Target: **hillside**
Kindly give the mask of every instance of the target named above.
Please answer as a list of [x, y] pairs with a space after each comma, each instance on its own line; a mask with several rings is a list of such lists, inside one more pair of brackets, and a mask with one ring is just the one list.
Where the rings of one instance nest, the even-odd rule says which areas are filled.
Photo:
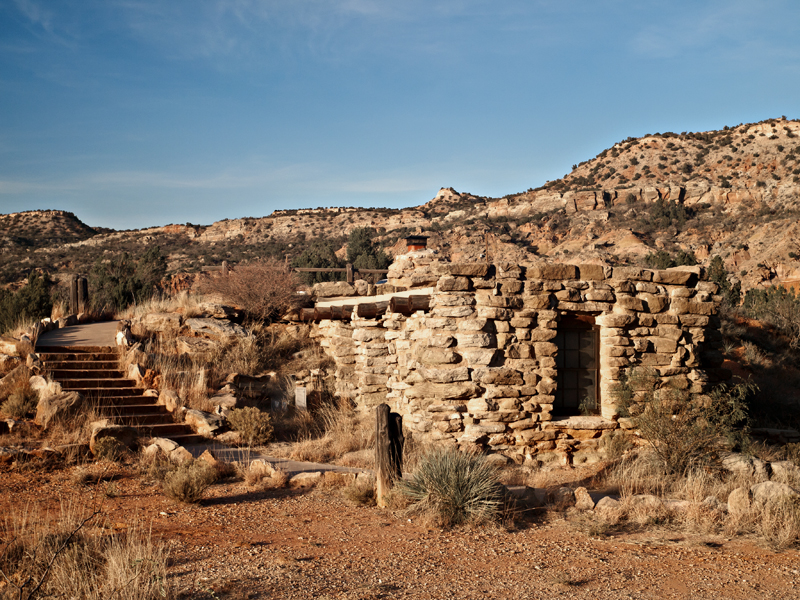
[[704, 265], [716, 254], [724, 259], [729, 272], [747, 288], [770, 283], [800, 281], [800, 122], [781, 118], [700, 133], [661, 133], [626, 139], [575, 167], [570, 173], [539, 188], [500, 198], [481, 197], [445, 188], [426, 204], [403, 210], [341, 208], [276, 211], [267, 217], [224, 220], [206, 226], [187, 224], [121, 232], [90, 228], [70, 213], [58, 211], [33, 211], [0, 216], [3, 284], [24, 278], [32, 268], [45, 268], [56, 276], [87, 271], [96, 260], [124, 251], [136, 254], [156, 243], [168, 257], [170, 272], [194, 272], [206, 265], [270, 256], [292, 259], [313, 239], [325, 240], [335, 251], [343, 246], [346, 234], [355, 227], [374, 227], [381, 243], [390, 252], [404, 250], [398, 239], [411, 233], [430, 235], [430, 246], [455, 260], [533, 260], [544, 257], [585, 262], [645, 264], [660, 250], [660, 260], [691, 254]]

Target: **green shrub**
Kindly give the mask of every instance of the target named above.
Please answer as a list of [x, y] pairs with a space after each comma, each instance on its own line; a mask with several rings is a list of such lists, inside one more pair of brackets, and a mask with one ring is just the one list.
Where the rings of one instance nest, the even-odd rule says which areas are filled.
[[741, 308], [748, 317], [764, 320], [772, 324], [784, 334], [788, 339], [790, 347], [794, 349], [800, 348], [800, 297], [790, 288], [781, 285], [763, 289], [750, 289], [746, 294]]
[[652, 449], [667, 473], [684, 476], [696, 468], [706, 467], [715, 462], [720, 443], [725, 443], [733, 447], [747, 444], [748, 398], [757, 388], [752, 382], [742, 383], [729, 387], [723, 384], [706, 395], [693, 394], [686, 391], [668, 387], [658, 388], [659, 378], [655, 371], [639, 368], [630, 370], [615, 389], [614, 396], [622, 416], [631, 417], [635, 428]]
[[398, 481], [398, 490], [415, 503], [415, 508], [431, 514], [437, 525], [447, 528], [464, 523], [471, 523], [494, 519], [499, 516], [502, 506], [503, 496], [495, 468], [480, 454], [464, 453], [454, 449], [445, 448], [433, 450], [421, 458], [410, 479]]
[[228, 421], [232, 429], [240, 433], [242, 441], [248, 446], [257, 446], [266, 444], [272, 438], [273, 428], [270, 415], [254, 407], [247, 407], [240, 409], [233, 409], [227, 416]]
[[194, 460], [175, 467], [166, 473], [162, 482], [162, 489], [167, 496], [174, 500], [185, 503], [198, 503], [208, 487], [216, 481], [217, 475], [216, 470], [209, 464], [202, 460]]
[[52, 282], [47, 274], [42, 275], [33, 270], [29, 275], [27, 284], [16, 292], [0, 289], [0, 333], [7, 332], [25, 320], [49, 317], [53, 307], [50, 291]]
[[158, 246], [153, 246], [140, 256], [132, 256], [125, 252], [104, 263], [100, 258], [93, 266], [89, 275], [90, 297], [92, 306], [99, 310], [120, 311], [132, 304], [140, 303], [149, 299], [157, 292], [159, 283], [166, 273], [166, 260]]

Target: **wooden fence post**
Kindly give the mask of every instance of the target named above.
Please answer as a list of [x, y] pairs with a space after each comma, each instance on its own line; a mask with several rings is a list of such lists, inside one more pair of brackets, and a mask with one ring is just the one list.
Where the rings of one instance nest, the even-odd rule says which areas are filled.
[[82, 276], [77, 278], [76, 282], [77, 292], [77, 310], [75, 314], [84, 313], [88, 312], [89, 307], [88, 279]]
[[73, 275], [70, 280], [69, 305], [69, 315], [77, 315], [79, 311], [78, 306], [78, 275]]
[[396, 413], [391, 413], [388, 405], [383, 403], [376, 407], [376, 496], [378, 507], [386, 507], [385, 496], [394, 485], [394, 481], [402, 477], [402, 456], [404, 439], [402, 429], [402, 416]]
[[347, 283], [353, 284], [354, 280], [354, 274], [353, 267], [352, 263], [347, 263], [346, 266], [346, 277]]

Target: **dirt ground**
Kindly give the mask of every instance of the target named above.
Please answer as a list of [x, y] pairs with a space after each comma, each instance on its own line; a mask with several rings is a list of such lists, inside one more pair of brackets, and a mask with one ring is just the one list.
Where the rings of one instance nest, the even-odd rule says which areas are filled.
[[598, 538], [588, 536], [590, 516], [539, 511], [528, 513], [512, 525], [493, 525], [440, 531], [402, 512], [352, 505], [336, 487], [307, 490], [253, 490], [243, 481], [229, 480], [213, 485], [200, 505], [181, 505], [165, 497], [156, 482], [141, 479], [132, 467], [118, 469], [115, 479], [90, 486], [72, 483], [73, 466], [20, 471], [0, 466], [0, 514], [7, 515], [32, 503], [57, 513], [62, 502], [73, 502], [88, 508], [100, 502], [106, 531], [145, 525], [170, 549], [172, 584], [179, 598], [214, 599], [274, 598], [381, 599], [491, 598], [496, 599], [582, 598], [603, 599], [713, 599], [800, 598], [800, 552], [792, 549], [776, 554], [754, 540], [682, 532], [663, 528]]

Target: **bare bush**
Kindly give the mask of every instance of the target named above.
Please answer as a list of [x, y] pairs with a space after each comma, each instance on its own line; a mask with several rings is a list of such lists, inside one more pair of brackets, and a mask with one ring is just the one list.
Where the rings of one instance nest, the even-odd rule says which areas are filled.
[[200, 287], [202, 292], [219, 296], [225, 301], [240, 307], [251, 317], [263, 321], [272, 321], [299, 305], [296, 291], [300, 282], [284, 263], [273, 259], [265, 259], [246, 264], [239, 264], [226, 275], [216, 275], [202, 281]]
[[217, 475], [215, 469], [205, 461], [199, 460], [194, 460], [184, 464], [176, 466], [165, 474], [162, 483], [162, 488], [166, 495], [172, 499], [180, 502], [193, 504], [199, 502], [208, 487], [215, 482]]
[[232, 409], [227, 416], [228, 421], [232, 429], [239, 432], [242, 440], [248, 447], [264, 445], [271, 439], [273, 432], [273, 428], [270, 415], [254, 407], [247, 407], [239, 409]]

